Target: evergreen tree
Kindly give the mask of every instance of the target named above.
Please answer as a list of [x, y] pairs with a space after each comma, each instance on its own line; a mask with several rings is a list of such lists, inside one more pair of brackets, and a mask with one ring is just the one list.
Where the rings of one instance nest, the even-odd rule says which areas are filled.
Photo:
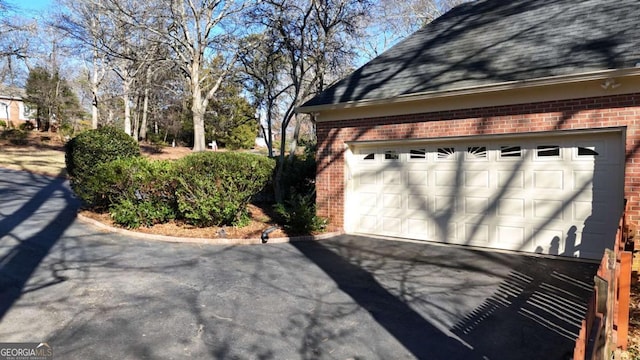
[[73, 91], [65, 79], [61, 78], [57, 71], [53, 74], [43, 67], [36, 67], [30, 71], [26, 85], [26, 103], [36, 109], [36, 117], [38, 128], [43, 131], [55, 130], [64, 123], [72, 123], [82, 114], [78, 99]]

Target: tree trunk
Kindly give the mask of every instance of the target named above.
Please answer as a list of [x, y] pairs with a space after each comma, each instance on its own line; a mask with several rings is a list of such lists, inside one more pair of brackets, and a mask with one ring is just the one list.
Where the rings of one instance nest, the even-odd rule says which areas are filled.
[[95, 93], [93, 94], [92, 111], [92, 119], [91, 128], [93, 129], [97, 129], [98, 127], [98, 115], [99, 117], [98, 110], [98, 103], [97, 94]]
[[139, 131], [140, 119], [139, 104], [139, 100], [140, 102], [139, 96], [136, 96], [135, 100], [133, 102], [134, 105], [132, 110], [133, 110], [132, 132], [132, 136], [137, 142], [139, 139]]
[[299, 137], [301, 125], [301, 119], [296, 115], [294, 119], [296, 123], [292, 139], [290, 146], [290, 153], [288, 158], [289, 162], [293, 161], [297, 149], [297, 145]]
[[139, 131], [139, 138], [142, 139], [146, 140], [147, 136], [147, 129], [148, 107], [149, 89], [147, 85], [144, 91], [143, 109], [142, 116], [142, 120]]
[[281, 183], [284, 167], [285, 159], [286, 137], [286, 128], [284, 125], [281, 130], [281, 139], [278, 159], [274, 181], [274, 195], [276, 203], [283, 203], [284, 199], [284, 190]]
[[273, 101], [269, 101], [268, 103], [267, 110], [267, 134], [268, 138], [266, 139], [265, 140], [268, 148], [269, 158], [273, 157], [273, 140], [272, 125], [273, 117], [272, 115]]
[[97, 129], [98, 125], [98, 92], [99, 74], [97, 66], [98, 66], [97, 61], [97, 49], [94, 48], [93, 68], [92, 73], [91, 84], [92, 98], [93, 96], [92, 105], [92, 121], [91, 125], [92, 129]]
[[193, 120], [194, 128], [194, 145], [192, 150], [195, 152], [200, 151], [205, 151], [206, 149], [205, 133], [204, 124], [204, 116], [205, 112], [203, 107], [202, 109], [202, 104], [198, 104], [194, 103], [192, 107]]
[[204, 117], [208, 103], [203, 97], [200, 85], [200, 64], [198, 59], [193, 59], [191, 66], [191, 81], [190, 83], [192, 99], [192, 107], [191, 107], [193, 119], [194, 135], [194, 145], [192, 151], [197, 152], [206, 150], [206, 146], [204, 124]]
[[123, 93], [124, 109], [124, 130], [128, 135], [132, 135], [131, 113], [129, 93], [130, 86], [130, 82], [127, 78], [123, 82], [123, 89], [124, 95]]

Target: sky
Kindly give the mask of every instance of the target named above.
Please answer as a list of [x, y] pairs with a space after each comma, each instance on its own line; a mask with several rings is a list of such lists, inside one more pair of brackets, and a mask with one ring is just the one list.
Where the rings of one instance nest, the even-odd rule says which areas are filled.
[[[31, 13], [34, 15], [40, 15], [52, 4], [53, 0], [7, 0], [8, 3], [12, 5], [15, 9], [17, 13], [21, 13], [20, 9], [21, 10]], [[27, 15], [23, 13], [22, 15]]]

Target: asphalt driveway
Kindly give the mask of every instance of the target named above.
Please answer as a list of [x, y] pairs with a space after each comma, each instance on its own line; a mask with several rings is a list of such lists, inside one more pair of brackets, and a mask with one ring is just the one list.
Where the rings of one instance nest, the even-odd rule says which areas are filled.
[[520, 359], [561, 359], [572, 350], [597, 266], [583, 263], [345, 235], [322, 241], [281, 244], [225, 246], [158, 243], [104, 232], [78, 222], [74, 216], [78, 206], [64, 180], [0, 169], [0, 342], [49, 342], [57, 359]]

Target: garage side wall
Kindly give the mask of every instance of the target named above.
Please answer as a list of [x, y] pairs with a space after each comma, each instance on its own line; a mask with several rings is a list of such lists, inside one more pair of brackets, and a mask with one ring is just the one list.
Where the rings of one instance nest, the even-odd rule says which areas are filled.
[[488, 135], [516, 133], [528, 133], [563, 130], [593, 129], [615, 127], [626, 127], [625, 162], [625, 182], [624, 194], [629, 203], [628, 220], [633, 224], [640, 224], [640, 92], [636, 94], [554, 101], [526, 104], [477, 108], [407, 115], [321, 122], [317, 122], [318, 152], [318, 165], [316, 182], [318, 215], [329, 218], [333, 227], [344, 228], [345, 195], [345, 154], [347, 150], [346, 142], [361, 141], [415, 139], [427, 139], [443, 137]]

